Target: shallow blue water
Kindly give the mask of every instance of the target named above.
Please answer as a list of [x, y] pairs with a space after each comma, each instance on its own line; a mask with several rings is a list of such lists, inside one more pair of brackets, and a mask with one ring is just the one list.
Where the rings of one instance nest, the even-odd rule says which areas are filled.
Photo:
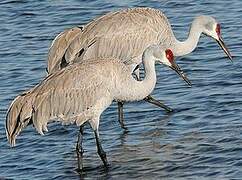
[[[208, 0], [200, 1], [185, 0], [181, 2], [172, 1], [133, 1], [121, 0], [69, 1], [38, 1], [16, 0], [8, 1], [2, 0], [0, 6], [0, 110], [0, 178], [23, 179], [80, 179], [80, 177], [87, 179], [101, 178], [106, 179], [129, 179], [133, 178], [156, 179], [160, 178], [173, 179], [242, 179], [242, 84], [241, 57], [242, 35], [241, 25], [242, 19], [242, 2], [238, 0], [226, 1], [218, 0], [213, 2]], [[171, 23], [178, 39], [185, 39], [191, 22], [196, 15], [202, 14], [213, 15], [222, 25], [222, 34], [234, 58], [234, 63], [229, 62], [215, 41], [207, 37], [202, 37], [196, 50], [192, 53], [177, 60], [192, 82], [194, 87], [189, 88], [172, 72], [163, 67], [157, 67], [158, 75], [158, 82], [153, 95], [175, 109], [174, 113], [168, 114], [153, 106], [143, 102], [125, 104], [125, 120], [130, 132], [124, 133], [117, 121], [116, 104], [114, 104], [103, 113], [100, 128], [102, 143], [111, 165], [109, 169], [105, 170], [97, 154], [93, 134], [89, 127], [85, 128], [84, 147], [84, 162], [85, 170], [83, 174], [78, 173], [76, 155], [74, 150], [78, 128], [74, 126], [62, 126], [58, 124], [51, 124], [48, 132], [45, 136], [41, 136], [30, 126], [18, 137], [16, 148], [10, 148], [7, 142], [4, 128], [6, 111], [10, 103], [17, 94], [39, 82], [45, 75], [47, 53], [51, 42], [55, 36], [66, 28], [87, 23], [91, 19], [104, 13], [122, 8], [145, 6], [157, 8], [165, 12]]]

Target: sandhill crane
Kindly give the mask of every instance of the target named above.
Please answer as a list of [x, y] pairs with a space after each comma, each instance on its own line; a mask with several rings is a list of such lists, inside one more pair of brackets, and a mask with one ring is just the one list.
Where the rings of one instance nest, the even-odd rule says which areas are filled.
[[114, 100], [127, 101], [134, 101], [141, 100], [152, 92], [155, 86], [156, 82], [155, 62], [157, 61], [169, 67], [174, 70], [190, 85], [189, 81], [174, 60], [172, 51], [168, 49], [164, 51], [157, 45], [151, 45], [144, 51], [142, 59], [145, 71], [145, 77], [142, 81], [138, 81], [130, 74], [127, 66], [119, 60], [113, 58], [97, 59], [81, 63], [76, 63], [69, 66], [48, 76], [33, 89], [17, 97], [9, 107], [6, 119], [6, 135], [11, 146], [15, 145], [16, 136], [20, 133], [21, 130], [29, 124], [33, 124], [37, 131], [41, 134], [47, 130], [47, 124], [53, 120], [60, 121], [65, 124], [71, 123], [75, 123], [80, 126], [80, 137], [78, 138], [77, 149], [79, 153], [79, 143], [82, 150], [82, 128], [85, 122], [90, 123], [95, 135], [98, 153], [105, 166], [107, 165], [106, 155], [102, 148], [99, 138], [99, 133], [98, 131], [100, 115]]
[[[176, 39], [174, 35], [169, 22], [165, 15], [161, 11], [151, 8], [132, 8], [106, 14], [94, 20], [83, 27], [83, 32], [76, 37], [65, 51], [64, 56], [60, 57], [62, 62], [66, 64], [99, 57], [113, 57], [122, 60], [126, 65], [130, 67], [131, 71], [139, 64], [141, 63], [141, 55], [145, 48], [152, 44], [159, 44], [172, 50], [175, 56], [180, 56], [185, 55], [193, 51], [197, 45], [201, 34], [204, 34], [216, 40], [230, 59], [233, 59], [229, 51], [226, 47], [222, 39], [220, 27], [219, 23], [213, 18], [209, 16], [204, 16], [204, 15], [196, 17], [192, 23], [187, 40], [182, 42]], [[144, 99], [149, 102], [165, 109], [169, 112], [173, 110], [150, 96], [149, 96]], [[118, 102], [119, 121], [122, 127], [124, 127], [123, 120], [123, 102]], [[57, 70], [59, 70], [56, 68], [48, 72], [51, 73]], [[136, 75], [138, 76], [138, 71], [136, 71]], [[58, 68], [61, 69], [60, 63]]]

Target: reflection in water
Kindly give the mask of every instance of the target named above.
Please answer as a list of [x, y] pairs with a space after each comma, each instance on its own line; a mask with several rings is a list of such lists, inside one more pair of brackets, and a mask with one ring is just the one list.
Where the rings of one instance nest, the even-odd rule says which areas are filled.
[[[142, 127], [139, 127], [140, 131], [138, 135], [140, 137], [141, 141], [147, 138], [147, 137], [151, 139], [162, 138], [162, 135], [166, 134], [165, 129], [162, 129], [162, 127], [166, 126], [166, 125], [170, 119], [173, 113], [166, 113], [168, 114], [163, 117], [154, 121], [155, 122], [149, 122], [149, 126], [142, 126], [142, 123], [138, 124]], [[130, 131], [129, 129], [129, 127], [128, 126], [128, 130], [124, 130], [120, 135], [121, 146], [125, 147], [126, 144], [130, 144], [128, 143], [126, 143], [127, 137], [128, 139], [129, 134], [132, 129], [132, 126]], [[131, 132], [131, 138], [132, 136], [132, 132]], [[143, 128], [145, 129], [142, 129]]]
[[101, 178], [110, 178], [111, 176], [110, 177], [109, 173], [111, 169], [110, 167], [106, 167], [103, 165], [96, 167], [84, 167], [84, 169], [83, 170], [77, 169], [75, 170], [77, 174], [78, 172], [80, 179], [84, 179], [89, 177], [91, 173], [92, 174], [94, 173], [98, 176], [96, 177], [101, 176], [103, 177]]

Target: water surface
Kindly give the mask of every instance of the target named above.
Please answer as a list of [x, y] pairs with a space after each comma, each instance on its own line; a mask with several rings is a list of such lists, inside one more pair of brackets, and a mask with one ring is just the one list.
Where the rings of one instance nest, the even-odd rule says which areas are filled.
[[[154, 179], [194, 179], [198, 178], [207, 179], [242, 179], [242, 101], [241, 42], [242, 2], [238, 0], [227, 1], [219, 0], [213, 2], [208, 0], [200, 1], [185, 0], [181, 2], [173, 1], [130, 1], [124, 0], [64, 1], [55, 0], [33, 1], [2, 0], [0, 6], [0, 102], [0, 177], [14, 179], [78, 179], [82, 178], [89, 179], [101, 178], [106, 179], [129, 179], [133, 178]], [[190, 54], [177, 60], [194, 85], [189, 89], [179, 77], [173, 72], [164, 67], [157, 66], [158, 82], [153, 95], [164, 102], [176, 111], [169, 114], [149, 104], [142, 102], [125, 104], [125, 120], [130, 132], [126, 133], [120, 128], [117, 119], [117, 111], [115, 103], [103, 113], [100, 126], [100, 136], [109, 161], [111, 165], [109, 169], [105, 170], [96, 152], [95, 140], [89, 127], [85, 127], [84, 148], [85, 152], [84, 159], [85, 172], [81, 174], [76, 171], [77, 165], [75, 150], [75, 145], [78, 128], [74, 126], [62, 126], [57, 123], [51, 124], [45, 136], [41, 136], [30, 126], [18, 137], [16, 148], [10, 148], [7, 142], [4, 129], [6, 112], [9, 105], [16, 95], [38, 83], [45, 75], [46, 62], [48, 49], [55, 36], [66, 28], [84, 24], [94, 18], [107, 12], [129, 7], [135, 7], [139, 6], [147, 6], [157, 8], [165, 12], [171, 23], [178, 39], [185, 39], [191, 22], [196, 15], [203, 14], [214, 16], [222, 24], [222, 34], [231, 52], [234, 56], [234, 63], [229, 61], [213, 39], [206, 37], [202, 37], [196, 50]]]

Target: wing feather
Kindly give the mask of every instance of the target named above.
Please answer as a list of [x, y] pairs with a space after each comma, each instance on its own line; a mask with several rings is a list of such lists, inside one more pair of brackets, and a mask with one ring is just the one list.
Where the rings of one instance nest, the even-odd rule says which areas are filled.
[[48, 60], [47, 69], [49, 74], [50, 74], [60, 69], [60, 67], [61, 61], [67, 49], [72, 41], [78, 36], [82, 33], [82, 28], [78, 27], [73, 27], [75, 28], [68, 29], [56, 36], [52, 43], [48, 53]]
[[[67, 50], [66, 58], [68, 62], [75, 62], [80, 61], [83, 59], [90, 59], [97, 58], [112, 57], [120, 59], [128, 64], [136, 63], [134, 64], [141, 63], [141, 56], [146, 47], [152, 44], [162, 43], [162, 45], [169, 47], [174, 40], [174, 35], [168, 20], [164, 14], [160, 11], [155, 9], [149, 8], [135, 8], [131, 9], [128, 9], [116, 12], [112, 12], [98, 18], [87, 24], [83, 30], [82, 36], [77, 36]], [[82, 58], [78, 58], [77, 55], [82, 48], [86, 48], [85, 54]], [[94, 44], [88, 48], [87, 45], [94, 41]]]
[[[67, 67], [59, 72], [55, 73], [48, 77], [35, 88], [32, 92], [34, 97], [32, 103], [34, 108], [33, 123], [39, 133], [43, 135], [43, 130], [47, 129], [46, 126], [50, 121], [56, 120], [61, 121], [67, 123], [71, 123], [76, 120], [77, 120], [79, 116], [87, 111], [90, 113], [88, 110], [95, 106], [96, 102], [98, 102], [100, 97], [104, 97], [108, 93], [107, 88], [110, 83], [104, 79], [109, 78], [110, 72], [105, 72], [107, 71], [104, 65], [99, 68], [97, 63], [93, 63], [82, 65], [76, 63]], [[83, 117], [81, 122], [84, 123]]]

